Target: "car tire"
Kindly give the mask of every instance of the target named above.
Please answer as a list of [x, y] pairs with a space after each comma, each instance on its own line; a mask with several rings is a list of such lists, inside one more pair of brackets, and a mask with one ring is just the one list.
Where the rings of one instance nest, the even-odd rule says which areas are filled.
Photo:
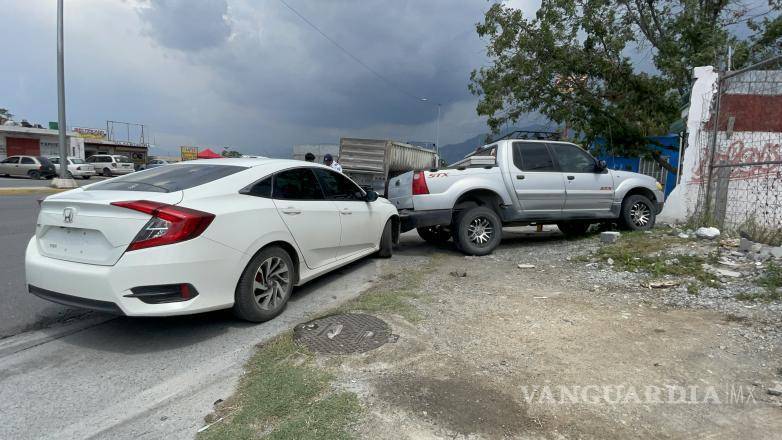
[[[256, 254], [245, 269], [236, 288], [233, 312], [238, 318], [253, 322], [262, 322], [270, 320], [280, 314], [284, 309], [291, 294], [296, 277], [296, 270], [290, 255], [284, 250], [275, 246], [271, 246]], [[284, 264], [284, 271], [280, 272], [280, 264]], [[271, 285], [269, 280], [271, 275]]]
[[654, 204], [646, 197], [642, 195], [632, 195], [624, 199], [620, 214], [619, 222], [622, 229], [634, 231], [641, 231], [653, 228], [656, 220], [656, 216]]
[[463, 254], [480, 256], [489, 254], [500, 244], [502, 237], [502, 223], [500, 218], [496, 212], [489, 208], [481, 206], [477, 206], [464, 210], [458, 214], [454, 223], [455, 227], [454, 236], [454, 240], [458, 248]]
[[32, 170], [28, 172], [28, 176], [32, 179], [35, 180], [40, 180], [41, 178], [41, 173], [35, 170]]
[[384, 258], [391, 258], [393, 253], [393, 241], [392, 226], [392, 222], [389, 218], [384, 227], [380, 238], [379, 245], [379, 249], [376, 254], [377, 257]]
[[582, 222], [575, 221], [571, 222], [556, 223], [558, 228], [566, 237], [575, 237], [582, 236], [586, 234], [591, 224], [587, 222]]
[[420, 237], [427, 242], [434, 245], [443, 245], [447, 243], [451, 238], [451, 231], [443, 227], [438, 225], [439, 226], [433, 226], [427, 227], [417, 228], [417, 232]]
[[82, 176], [82, 179], [85, 180], [89, 180], [91, 176], [87, 175], [86, 176]]
[[102, 175], [105, 177], [112, 177], [112, 173], [110, 169], [108, 168], [104, 168], [102, 172]]

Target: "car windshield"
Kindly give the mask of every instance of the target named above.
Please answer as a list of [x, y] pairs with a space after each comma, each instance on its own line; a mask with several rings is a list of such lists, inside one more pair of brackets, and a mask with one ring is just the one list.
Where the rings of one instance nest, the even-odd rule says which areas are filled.
[[126, 156], [114, 156], [115, 161], [119, 163], [132, 163], [130, 159]]
[[71, 163], [76, 164], [82, 164], [86, 163], [85, 160], [84, 160], [80, 158], [71, 158], [70, 161]]
[[140, 191], [147, 192], [173, 192], [187, 189], [214, 181], [246, 169], [246, 167], [224, 165], [190, 164], [153, 168], [119, 177], [89, 186], [86, 190]]

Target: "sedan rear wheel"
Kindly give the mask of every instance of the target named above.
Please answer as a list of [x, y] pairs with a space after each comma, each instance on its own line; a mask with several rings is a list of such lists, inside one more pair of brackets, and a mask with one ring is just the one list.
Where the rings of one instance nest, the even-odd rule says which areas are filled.
[[245, 270], [235, 292], [234, 312], [239, 318], [254, 322], [262, 322], [274, 318], [283, 310], [290, 296], [295, 278], [295, 267], [289, 254], [281, 248], [274, 246], [263, 250], [252, 259]]

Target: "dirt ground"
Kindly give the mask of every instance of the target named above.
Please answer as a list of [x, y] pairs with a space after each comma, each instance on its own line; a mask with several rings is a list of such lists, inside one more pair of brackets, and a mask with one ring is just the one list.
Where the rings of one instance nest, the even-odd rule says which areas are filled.
[[[597, 236], [569, 242], [554, 232], [535, 233], [531, 228], [506, 230], [506, 240], [492, 256], [466, 257], [449, 248], [435, 248], [413, 237], [406, 236], [387, 275], [377, 282], [376, 290], [402, 289], [419, 293], [405, 299], [418, 313], [374, 313], [389, 323], [399, 340], [363, 354], [343, 356], [316, 356], [318, 365], [336, 372], [335, 390], [355, 392], [365, 410], [352, 430], [357, 437], [376, 439], [477, 438], [725, 438], [782, 439], [782, 398], [766, 392], [782, 382], [782, 331], [779, 303], [748, 303], [731, 299], [728, 287], [706, 300], [678, 289], [651, 289], [641, 286], [647, 277], [643, 273], [619, 272], [604, 264], [589, 263], [589, 255], [601, 247]], [[420, 273], [412, 287], [410, 274]], [[520, 268], [518, 264], [531, 264], [535, 268]]]

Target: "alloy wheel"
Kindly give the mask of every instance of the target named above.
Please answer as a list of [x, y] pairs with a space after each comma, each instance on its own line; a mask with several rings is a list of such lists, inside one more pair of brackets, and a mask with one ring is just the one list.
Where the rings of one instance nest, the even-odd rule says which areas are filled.
[[485, 245], [490, 242], [494, 233], [494, 229], [487, 217], [479, 216], [472, 220], [467, 228], [468, 239], [473, 243], [479, 246]]
[[650, 220], [651, 216], [651, 209], [644, 203], [640, 202], [636, 202], [630, 209], [630, 216], [631, 220], [635, 226], [639, 227], [643, 227], [647, 226]]
[[253, 284], [253, 291], [256, 301], [262, 310], [273, 310], [284, 304], [285, 296], [290, 284], [290, 273], [287, 265], [280, 257], [270, 257], [262, 262], [258, 268], [254, 277]]

